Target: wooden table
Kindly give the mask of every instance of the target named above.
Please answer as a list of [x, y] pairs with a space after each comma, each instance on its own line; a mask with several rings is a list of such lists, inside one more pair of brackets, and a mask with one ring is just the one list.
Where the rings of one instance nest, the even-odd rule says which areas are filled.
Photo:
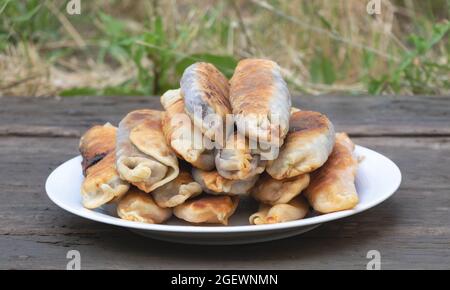
[[233, 246], [195, 246], [167, 243], [140, 237], [124, 229], [79, 218], [60, 209], [47, 198], [43, 185], [49, 173], [61, 163], [77, 154], [78, 137], [89, 126], [109, 121], [116, 124], [129, 111], [143, 107], [160, 108], [159, 99], [155, 97], [89, 97], [54, 99], [0, 98], [0, 268], [13, 269], [66, 269], [66, 251], [73, 249], [81, 252], [81, 268], [136, 269], [288, 269], [365, 269], [368, 261], [366, 255], [369, 250], [378, 250], [381, 254], [382, 269], [404, 268], [413, 269], [450, 269], [450, 97], [415, 96], [411, 97], [322, 96], [295, 98], [294, 105], [326, 113], [334, 122], [338, 131], [348, 131], [356, 142], [385, 154], [398, 164], [404, 176], [400, 190], [386, 202], [366, 212], [338, 221], [325, 224], [313, 231], [297, 237], [260, 244]]

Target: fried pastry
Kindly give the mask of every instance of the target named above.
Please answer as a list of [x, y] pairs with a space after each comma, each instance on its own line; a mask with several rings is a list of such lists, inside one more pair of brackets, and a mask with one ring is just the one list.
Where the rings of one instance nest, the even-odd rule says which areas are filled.
[[335, 136], [334, 126], [326, 116], [317, 112], [307, 111], [299, 111], [292, 114], [290, 120], [290, 128], [284, 144], [281, 148], [277, 159], [268, 161], [266, 171], [274, 178], [279, 180], [296, 176], [311, 172], [322, 166], [326, 161], [333, 148]]
[[128, 181], [145, 192], [149, 192], [176, 178], [179, 172], [178, 161], [175, 154], [167, 144], [161, 126], [161, 119], [163, 112], [152, 110], [138, 110], [130, 113], [120, 122], [117, 139], [116, 157], [117, 168], [121, 178]]
[[190, 118], [185, 112], [184, 100], [180, 93], [180, 89], [175, 90], [169, 90], [161, 96], [161, 102], [166, 112], [162, 122], [163, 131], [167, 142], [176, 153], [180, 157], [194, 166], [203, 170], [212, 170], [214, 167], [214, 150], [208, 150], [205, 146], [209, 140], [203, 138], [203, 136], [200, 130], [194, 126]]
[[231, 135], [230, 135], [226, 142], [225, 147], [217, 150], [217, 154], [215, 158], [215, 163], [218, 173], [225, 178], [235, 180], [244, 180], [260, 174], [265, 170], [266, 161], [261, 159], [261, 155], [253, 153], [250, 148], [247, 138], [240, 134], [236, 133]]
[[82, 184], [81, 189], [82, 200], [83, 206], [90, 209], [99, 207], [115, 199], [120, 197], [128, 191], [129, 187], [128, 182], [121, 180], [116, 169], [114, 148], [115, 150], [117, 128], [108, 123], [103, 126], [95, 126], [90, 129], [81, 137], [80, 144], [80, 151], [83, 158], [82, 166], [85, 177]]
[[305, 199], [301, 196], [297, 196], [288, 203], [286, 204], [277, 204], [272, 206], [263, 204], [260, 205], [259, 211], [254, 214], [250, 216], [249, 220], [250, 224], [258, 225], [265, 224], [269, 224], [280, 223], [289, 221], [298, 220], [304, 218], [307, 214], [309, 210], [309, 206]]
[[235, 180], [227, 179], [223, 177], [216, 171], [204, 171], [194, 168], [192, 170], [192, 175], [195, 181], [200, 184], [203, 190], [207, 193], [217, 195], [221, 194], [234, 195], [244, 195], [248, 193], [252, 187], [256, 182], [259, 176], [256, 175], [248, 179], [240, 180]]
[[217, 132], [224, 132], [225, 120], [227, 114], [231, 114], [231, 109], [229, 101], [229, 84], [227, 78], [212, 64], [203, 62], [199, 62], [191, 65], [185, 70], [180, 81], [181, 94], [184, 99], [186, 113], [190, 116], [194, 123], [208, 139], [215, 140]]
[[169, 207], [174, 207], [184, 202], [188, 199], [195, 196], [200, 194], [202, 191], [201, 185], [194, 181], [189, 171], [181, 171], [177, 177], [173, 180], [165, 184], [151, 192], [151, 194], [158, 205], [159, 206], [164, 208]]
[[250, 138], [262, 142], [281, 146], [289, 128], [289, 117], [291, 106], [291, 97], [286, 82], [282, 79], [280, 67], [273, 61], [261, 59], [244, 59], [239, 62], [230, 83], [230, 101], [233, 113], [234, 114], [238, 131]]
[[309, 174], [305, 174], [281, 180], [274, 179], [265, 172], [259, 179], [256, 184], [252, 189], [251, 194], [253, 198], [262, 203], [272, 205], [281, 204], [285, 204], [289, 202], [294, 198], [300, 194], [309, 184], [310, 180]]
[[172, 209], [159, 207], [155, 202], [150, 194], [133, 187], [129, 191], [117, 204], [117, 213], [121, 219], [132, 221], [153, 224], [158, 224], [162, 223], [170, 218], [172, 214]]
[[102, 126], [98, 125], [91, 128], [80, 138], [79, 146], [79, 150], [83, 158], [82, 163], [83, 174], [85, 175], [88, 168], [98, 162], [111, 152], [115, 151], [115, 147], [117, 132], [117, 128], [109, 123]]
[[355, 185], [355, 179], [358, 165], [358, 161], [353, 154], [354, 149], [354, 145], [346, 133], [337, 133], [336, 140], [333, 150], [326, 163], [320, 168], [311, 174], [311, 182], [305, 191], [305, 195], [314, 209], [321, 213], [327, 213], [351, 209], [356, 206], [359, 200]]
[[234, 213], [239, 202], [239, 197], [221, 196], [201, 196], [185, 202], [186, 203], [181, 204], [174, 208], [174, 215], [183, 220], [193, 223], [210, 223], [227, 225], [229, 217]]

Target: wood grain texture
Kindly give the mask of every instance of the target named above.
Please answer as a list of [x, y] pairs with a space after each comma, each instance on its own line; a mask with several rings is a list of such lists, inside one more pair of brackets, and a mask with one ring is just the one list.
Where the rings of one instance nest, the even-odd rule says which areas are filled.
[[[259, 244], [234, 246], [200, 246], [172, 244], [143, 238], [123, 229], [86, 220], [61, 210], [46, 197], [44, 186], [45, 180], [49, 173], [61, 163], [77, 154], [78, 136], [75, 132], [83, 130], [94, 123], [116, 122], [128, 111], [142, 107], [161, 108], [150, 98], [70, 98], [60, 101], [1, 98], [0, 124], [4, 131], [0, 130], [0, 269], [65, 269], [67, 250], [74, 249], [81, 251], [82, 269], [108, 268], [112, 269], [365, 269], [367, 262], [366, 253], [373, 249], [381, 251], [382, 269], [406, 268], [411, 269], [450, 269], [450, 137], [447, 132], [450, 123], [449, 98], [441, 97], [406, 97], [397, 102], [394, 97], [308, 97], [308, 108], [328, 113], [337, 125], [337, 130], [354, 130], [355, 142], [385, 154], [398, 164], [403, 174], [403, 181], [400, 189], [392, 198], [369, 211], [341, 220], [323, 225], [315, 230], [293, 238]], [[63, 133], [55, 134], [53, 130], [41, 131], [29, 126], [60, 128]], [[363, 125], [377, 129], [377, 134], [356, 131]], [[401, 134], [394, 132], [402, 126], [409, 129]], [[19, 133], [12, 134], [8, 129], [12, 124]]]

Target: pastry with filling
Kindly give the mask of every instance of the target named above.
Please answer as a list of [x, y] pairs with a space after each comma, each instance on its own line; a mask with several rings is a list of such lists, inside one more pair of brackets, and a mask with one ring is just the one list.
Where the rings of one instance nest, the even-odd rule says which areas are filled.
[[130, 113], [120, 122], [117, 136], [116, 157], [117, 169], [121, 178], [129, 182], [145, 192], [149, 192], [169, 182], [177, 177], [179, 172], [178, 161], [176, 156], [172, 149], [166, 144], [166, 140], [162, 131], [161, 120], [164, 113], [160, 111], [143, 109], [134, 111]]
[[326, 163], [320, 168], [311, 174], [311, 180], [309, 185], [305, 191], [305, 195], [314, 209], [321, 213], [327, 213], [351, 209], [358, 204], [359, 200], [355, 185], [355, 181], [358, 165], [358, 161], [353, 152], [355, 147], [354, 143], [350, 139], [346, 133], [337, 133], [336, 140], [333, 150]]
[[188, 201], [174, 208], [174, 215], [179, 218], [188, 222], [198, 224], [204, 223], [211, 224], [220, 224], [227, 225], [230, 217], [235, 211], [239, 201], [239, 197], [221, 196], [210, 196], [204, 195]]
[[334, 126], [326, 116], [318, 112], [306, 111], [298, 111], [291, 114], [289, 132], [282, 147], [280, 149], [277, 159], [268, 161], [266, 171], [274, 178], [280, 180], [312, 172], [323, 165], [327, 160], [333, 148], [335, 140], [335, 135]]
[[134, 187], [129, 190], [129, 192], [117, 203], [117, 213], [119, 217], [125, 220], [153, 224], [160, 224], [164, 222], [170, 218], [172, 214], [172, 209], [159, 207], [155, 202], [151, 195], [140, 190]]
[[88, 130], [81, 138], [79, 148], [83, 159], [82, 163], [83, 171], [85, 178], [82, 183], [81, 189], [82, 201], [84, 207], [91, 209], [99, 207], [115, 199], [119, 198], [129, 190], [129, 183], [120, 179], [119, 175], [116, 169], [115, 158], [115, 152], [117, 128], [108, 123], [102, 126], [95, 126]]
[[239, 62], [230, 81], [230, 102], [233, 114], [234, 114], [238, 131], [251, 139], [257, 140], [260, 142], [269, 143], [280, 147], [289, 129], [289, 116], [291, 108], [291, 97], [287, 85], [282, 76], [280, 67], [273, 61], [262, 59], [244, 59]]
[[258, 212], [250, 216], [249, 220], [250, 224], [258, 225], [279, 223], [296, 220], [303, 219], [307, 214], [309, 210], [309, 206], [305, 199], [301, 196], [297, 196], [296, 198], [292, 199], [289, 203], [285, 204], [278, 204], [271, 206], [272, 205], [261, 204]]

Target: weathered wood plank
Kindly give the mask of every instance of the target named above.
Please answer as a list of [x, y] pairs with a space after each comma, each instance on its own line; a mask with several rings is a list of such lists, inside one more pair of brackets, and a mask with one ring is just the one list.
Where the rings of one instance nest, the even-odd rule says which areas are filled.
[[355, 138], [356, 143], [375, 149], [392, 158], [401, 167], [404, 179], [401, 188], [391, 199], [369, 211], [346, 219], [326, 224], [313, 231], [301, 236], [263, 244], [221, 247], [180, 245], [150, 240], [134, 235], [126, 230], [82, 219], [57, 208], [46, 196], [44, 186], [47, 175], [59, 164], [77, 154], [77, 138], [54, 138], [0, 137], [0, 223], [0, 268], [49, 268], [64, 269], [66, 264], [66, 253], [70, 248], [81, 251], [83, 268], [186, 269], [190, 268], [211, 269], [247, 269], [252, 268], [277, 269], [282, 268], [291, 269], [314, 268], [364, 269], [367, 262], [366, 252], [373, 249], [380, 250], [382, 257], [382, 267], [386, 269], [395, 268], [423, 269], [432, 268], [446, 269], [450, 267], [450, 182], [449, 178], [450, 158], [450, 138]]
[[0, 267], [17, 267], [20, 260], [19, 256], [34, 256], [23, 267], [56, 268], [60, 266], [59, 261], [65, 261], [65, 254], [68, 249], [76, 249], [86, 256], [86, 267], [115, 268], [114, 263], [109, 264], [110, 259], [120, 261], [121, 268], [187, 268], [192, 267], [209, 268], [245, 268], [250, 267], [273, 268], [361, 268], [366, 261], [365, 256], [368, 250], [375, 249], [383, 253], [383, 268], [447, 268], [450, 261], [449, 253], [450, 231], [445, 219], [448, 215], [449, 205], [446, 190], [434, 190], [427, 193], [420, 190], [402, 190], [394, 197], [383, 204], [365, 213], [339, 221], [327, 224], [307, 234], [285, 240], [271, 242], [260, 245], [242, 246], [217, 247], [179, 245], [140, 238], [125, 230], [84, 220], [54, 208], [50, 205], [47, 211], [40, 207], [13, 208], [7, 211], [2, 208], [2, 219], [10, 223], [7, 228], [3, 228], [0, 237], [1, 261], [11, 261], [7, 264], [0, 263]]
[[0, 125], [0, 136], [14, 136], [21, 137], [19, 136], [28, 137], [81, 137], [81, 132], [79, 129], [59, 127], [57, 126], [47, 126], [25, 125], [17, 125], [13, 124], [11, 125]]
[[[293, 98], [293, 105], [301, 108], [319, 111], [328, 115], [339, 130], [347, 131], [354, 135], [361, 136], [379, 136], [383, 135], [398, 136], [450, 136], [450, 96], [435, 97], [431, 96], [392, 96], [388, 97], [354, 96], [305, 96]], [[55, 136], [68, 136], [78, 135], [92, 125], [108, 122], [115, 124], [129, 111], [140, 108], [150, 108], [161, 109], [158, 97], [84, 97], [53, 99], [37, 99], [4, 97], [0, 99], [0, 135], [23, 135], [36, 136], [27, 126], [36, 126], [34, 131], [48, 131], [48, 128], [57, 127], [48, 134]]]
[[[113, 269], [248, 269], [256, 268], [265, 269], [365, 269], [367, 261], [366, 255], [369, 250], [377, 250], [381, 252], [382, 269], [404, 268], [409, 269], [449, 269], [448, 234], [437, 228], [426, 229], [409, 227], [398, 220], [390, 219], [380, 223], [386, 216], [380, 215], [378, 221], [373, 220], [369, 223], [359, 217], [354, 217], [338, 222], [323, 225], [314, 231], [301, 236], [262, 244], [217, 247], [207, 246], [180, 245], [142, 238], [125, 230], [113, 228], [108, 232], [85, 234], [76, 233], [72, 235], [62, 234], [20, 236], [16, 235], [0, 236], [0, 246], [6, 250], [0, 251], [0, 259], [7, 262], [1, 264], [2, 268], [19, 268], [64, 269], [67, 262], [66, 257], [67, 251], [73, 249], [80, 251], [82, 267], [86, 269], [96, 269], [100, 268]], [[361, 216], [380, 214], [376, 209]]]

